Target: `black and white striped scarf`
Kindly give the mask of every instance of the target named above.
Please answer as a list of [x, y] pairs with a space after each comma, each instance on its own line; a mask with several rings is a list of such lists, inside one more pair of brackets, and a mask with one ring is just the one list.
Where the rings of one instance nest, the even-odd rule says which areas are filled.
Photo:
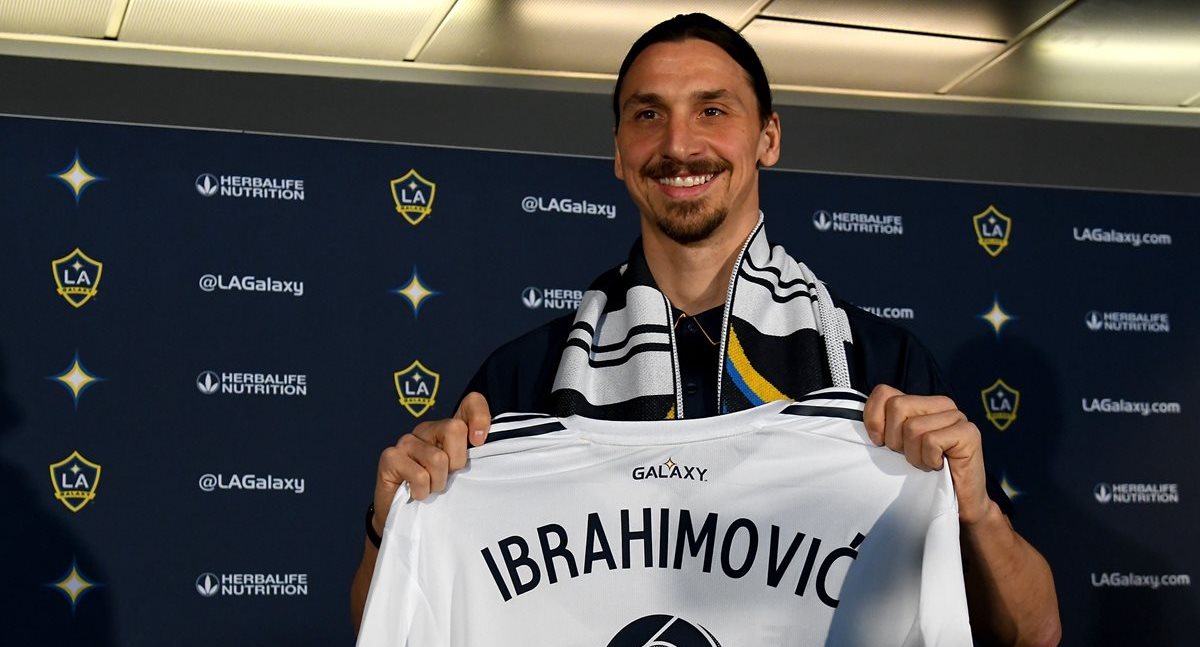
[[[794, 398], [825, 387], [850, 387], [846, 347], [852, 340], [845, 312], [835, 306], [827, 289], [804, 264], [789, 257], [783, 248], [768, 244], [761, 217], [740, 252], [729, 280], [716, 367], [718, 411], [726, 414], [770, 401]], [[684, 410], [679, 365], [669, 300], [656, 286], [638, 240], [627, 263], [600, 276], [585, 293], [561, 357], [552, 392], [554, 414], [561, 417], [577, 414], [592, 418], [615, 420], [679, 419], [698, 415]]]

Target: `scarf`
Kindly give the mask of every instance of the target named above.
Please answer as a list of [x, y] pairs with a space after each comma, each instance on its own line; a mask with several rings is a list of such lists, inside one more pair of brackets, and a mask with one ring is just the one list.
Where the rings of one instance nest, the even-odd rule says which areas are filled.
[[[836, 307], [827, 289], [804, 264], [794, 260], [780, 247], [768, 244], [761, 217], [740, 250], [731, 271], [723, 313], [717, 370], [718, 412], [731, 413], [772, 401], [792, 399], [825, 387], [850, 388], [846, 345], [853, 342], [845, 312]], [[555, 416], [577, 415], [605, 420], [645, 420], [680, 419], [699, 414], [684, 411], [677, 349], [671, 318], [672, 306], [652, 278], [639, 238], [626, 263], [603, 274], [585, 292], [562, 353], [551, 394]]]

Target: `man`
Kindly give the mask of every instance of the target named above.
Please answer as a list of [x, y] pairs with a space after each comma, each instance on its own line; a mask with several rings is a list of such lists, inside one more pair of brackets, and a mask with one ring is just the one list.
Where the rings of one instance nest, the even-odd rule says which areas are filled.
[[[641, 214], [641, 238], [626, 265], [602, 275], [587, 294], [574, 321], [558, 319], [497, 350], [480, 369], [452, 419], [422, 423], [381, 456], [368, 532], [378, 534], [399, 483], [407, 482], [415, 499], [445, 488], [448, 473], [466, 465], [467, 447], [485, 441], [492, 411], [532, 411], [615, 419], [689, 418], [744, 409], [762, 401], [795, 397], [824, 386], [847, 386], [871, 392], [863, 416], [872, 440], [901, 453], [921, 470], [948, 466], [955, 484], [972, 624], [980, 639], [1001, 644], [1057, 645], [1061, 632], [1052, 577], [1044, 559], [1014, 531], [1000, 506], [988, 496], [979, 431], [947, 396], [946, 389], [929, 354], [909, 334], [831, 297], [806, 267], [767, 245], [758, 208], [758, 167], [775, 165], [780, 155], [781, 128], [762, 66], [751, 47], [733, 30], [708, 16], [695, 14], [673, 18], [651, 29], [634, 44], [622, 65], [614, 92], [615, 175], [623, 181]], [[357, 625], [372, 575], [377, 547], [368, 539], [352, 590], [352, 613]], [[736, 299], [740, 281], [760, 281], [773, 274], [774, 302], [748, 304]], [[842, 343], [848, 353], [827, 352]], [[849, 355], [840, 366], [831, 357]]]

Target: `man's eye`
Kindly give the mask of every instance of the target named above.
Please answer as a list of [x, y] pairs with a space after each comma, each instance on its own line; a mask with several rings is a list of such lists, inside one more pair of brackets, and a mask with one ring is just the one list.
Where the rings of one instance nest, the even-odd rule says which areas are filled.
[[656, 111], [648, 109], [636, 112], [634, 118], [637, 120], [650, 120], [655, 118], [659, 115]]
[[707, 117], [714, 117], [723, 115], [724, 111], [718, 108], [714, 107], [710, 107], [703, 109], [702, 114]]

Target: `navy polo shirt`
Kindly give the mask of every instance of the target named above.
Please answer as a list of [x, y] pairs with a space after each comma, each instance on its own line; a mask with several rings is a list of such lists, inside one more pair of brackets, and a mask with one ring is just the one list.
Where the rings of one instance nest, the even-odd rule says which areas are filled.
[[[467, 386], [465, 392], [478, 391], [486, 397], [493, 414], [509, 412], [552, 413], [550, 394], [563, 347], [575, 315], [569, 314], [553, 320], [503, 345], [488, 357]], [[847, 349], [852, 388], [868, 395], [877, 384], [888, 384], [912, 395], [950, 395], [950, 390], [931, 355], [911, 332], [835, 297], [835, 303], [846, 312], [854, 342]], [[717, 348], [708, 338], [719, 343], [723, 308], [719, 307], [689, 317], [679, 318], [679, 311], [675, 311], [675, 325], [686, 411], [700, 411], [708, 415], [716, 414], [716, 378]]]
[[[487, 358], [468, 384], [464, 392], [478, 391], [486, 397], [492, 415], [506, 412], [553, 413], [550, 395], [564, 343], [574, 320], [572, 313], [555, 319], [501, 346]], [[854, 342], [848, 346], [848, 361], [852, 387], [867, 395], [879, 384], [887, 384], [911, 395], [952, 395], [931, 354], [908, 330], [834, 297], [834, 302], [846, 312]], [[717, 346], [708, 339], [718, 343], [724, 307], [717, 307], [690, 318], [675, 310], [673, 321], [675, 327], [685, 411], [700, 411], [705, 416], [717, 415], [716, 364], [718, 360]], [[1013, 516], [1013, 506], [998, 483], [988, 475], [987, 492], [1007, 516]]]

